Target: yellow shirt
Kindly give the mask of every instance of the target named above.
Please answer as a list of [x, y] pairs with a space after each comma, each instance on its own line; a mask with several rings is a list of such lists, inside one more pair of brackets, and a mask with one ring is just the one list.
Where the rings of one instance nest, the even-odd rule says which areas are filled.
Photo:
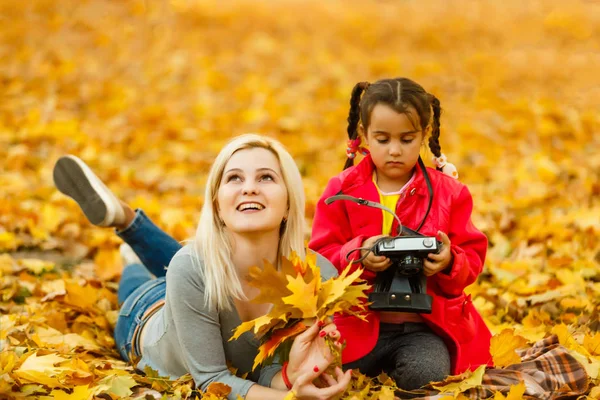
[[[395, 213], [398, 202], [402, 194], [412, 182], [414, 179], [414, 173], [411, 177], [407, 183], [402, 187], [400, 191], [393, 193], [386, 193], [381, 191], [377, 185], [376, 176], [374, 172], [373, 177], [373, 181], [378, 191], [380, 198], [380, 203], [387, 207]], [[392, 226], [394, 221], [394, 216], [390, 213], [382, 209], [383, 216], [382, 233], [384, 235], [390, 235]]]
[[[379, 190], [380, 199], [380, 203], [395, 212], [398, 201], [400, 197], [400, 194], [396, 194], [386, 195], [382, 194]], [[394, 219], [393, 215], [383, 210], [382, 209], [383, 215], [382, 235], [389, 235], [391, 232], [391, 230]]]

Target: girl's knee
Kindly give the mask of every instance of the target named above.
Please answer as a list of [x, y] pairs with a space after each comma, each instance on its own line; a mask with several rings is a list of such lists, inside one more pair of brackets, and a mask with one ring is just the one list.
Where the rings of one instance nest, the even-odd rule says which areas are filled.
[[443, 361], [439, 363], [424, 363], [426, 362], [408, 364], [391, 372], [390, 375], [395, 380], [398, 387], [405, 390], [414, 390], [426, 385], [431, 382], [436, 382], [444, 380], [450, 374], [450, 366]]
[[421, 337], [417, 348], [413, 348], [409, 354], [399, 354], [396, 363], [396, 367], [390, 375], [394, 378], [399, 388], [407, 390], [412, 390], [417, 389], [431, 382], [440, 381], [446, 378], [451, 373], [451, 360], [449, 352], [442, 339], [433, 335], [429, 335], [426, 337]]

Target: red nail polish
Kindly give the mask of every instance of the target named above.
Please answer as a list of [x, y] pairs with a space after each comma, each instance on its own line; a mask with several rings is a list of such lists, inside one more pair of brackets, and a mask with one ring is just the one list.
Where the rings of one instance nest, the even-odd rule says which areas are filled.
[[319, 336], [322, 337], [326, 336], [328, 334], [324, 331], [320, 331]]
[[318, 321], [318, 325], [319, 327], [323, 327], [325, 323], [322, 321]]
[[313, 370], [315, 371], [313, 372], [319, 372], [319, 370], [318, 366], [315, 366]]

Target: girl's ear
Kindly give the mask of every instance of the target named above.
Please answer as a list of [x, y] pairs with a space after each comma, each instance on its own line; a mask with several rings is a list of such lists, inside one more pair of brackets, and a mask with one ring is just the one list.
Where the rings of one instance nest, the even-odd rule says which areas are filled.
[[432, 133], [432, 130], [433, 128], [431, 124], [429, 124], [426, 128], [424, 132], [423, 139], [423, 140]]
[[359, 135], [364, 137], [366, 140], [366, 133], [364, 129], [364, 127], [362, 123], [359, 123], [358, 127], [358, 131]]

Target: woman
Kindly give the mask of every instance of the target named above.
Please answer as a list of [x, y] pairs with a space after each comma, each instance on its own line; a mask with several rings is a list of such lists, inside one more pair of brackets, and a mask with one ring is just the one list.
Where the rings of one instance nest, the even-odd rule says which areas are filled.
[[[267, 314], [270, 304], [256, 304], [248, 301], [258, 294], [256, 289], [249, 286], [246, 278], [249, 267], [268, 261], [274, 265], [293, 252], [303, 257], [305, 253], [303, 241], [304, 196], [301, 176], [291, 156], [277, 141], [256, 135], [243, 135], [230, 141], [218, 155], [208, 176], [204, 202], [195, 241], [179, 249], [179, 244], [151, 223], [141, 210], [136, 212], [116, 198], [81, 160], [71, 156], [61, 158], [54, 168], [54, 180], [60, 191], [76, 200], [90, 221], [96, 225], [117, 227], [119, 236], [131, 246], [144, 263], [129, 265], [124, 269], [118, 295], [122, 305], [114, 334], [117, 347], [125, 360], [140, 358], [138, 369], [148, 365], [163, 375], [177, 377], [190, 372], [198, 388], [204, 389], [212, 382], [221, 382], [232, 387], [229, 399], [284, 399], [288, 389], [299, 399], [330, 398], [342, 393], [349, 383], [351, 370], [344, 373], [336, 367], [336, 377], [321, 373], [331, 364], [333, 358], [323, 338], [327, 333], [339, 343], [339, 334], [332, 324], [322, 327], [316, 324], [297, 337], [293, 344], [287, 369], [276, 364], [251, 372], [252, 361], [257, 353], [258, 343], [249, 332], [235, 341], [229, 341], [233, 329], [241, 323]], [[319, 258], [325, 280], [335, 274], [333, 267], [324, 258]], [[241, 373], [249, 373], [248, 379], [236, 378], [227, 367], [227, 360]], [[329, 386], [319, 389], [311, 382], [320, 376]]]

